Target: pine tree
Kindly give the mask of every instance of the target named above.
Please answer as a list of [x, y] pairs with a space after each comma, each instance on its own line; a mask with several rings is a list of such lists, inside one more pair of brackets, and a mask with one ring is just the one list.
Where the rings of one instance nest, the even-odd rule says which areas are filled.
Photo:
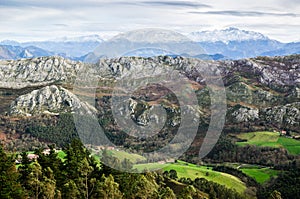
[[22, 158], [21, 161], [22, 164], [19, 166], [18, 170], [20, 174], [19, 179], [19, 180], [21, 184], [27, 191], [29, 195], [32, 195], [32, 189], [31, 191], [30, 187], [28, 183], [27, 184], [29, 176], [32, 171], [32, 167], [30, 167], [31, 161], [28, 157], [27, 153], [25, 152], [24, 151], [21, 155]]
[[197, 194], [196, 189], [191, 185], [189, 185], [183, 189], [182, 190], [179, 196], [180, 199], [182, 198], [183, 199], [193, 199], [193, 195], [194, 196]]
[[168, 187], [164, 188], [162, 188], [159, 192], [160, 198], [163, 199], [176, 199], [176, 195], [174, 194], [173, 190]]
[[91, 198], [95, 198], [112, 199], [120, 199], [124, 196], [123, 195], [119, 189], [119, 184], [115, 182], [113, 177], [112, 175], [108, 175], [106, 178], [104, 174], [99, 182], [98, 180], [96, 185], [95, 190], [92, 194]]
[[67, 181], [62, 188], [62, 198], [70, 199], [79, 198], [83, 198], [80, 193], [80, 192], [76, 184], [73, 180], [67, 180]]
[[26, 182], [27, 185], [29, 186], [29, 190], [32, 190], [32, 196], [36, 199], [38, 199], [42, 191], [43, 183], [41, 182], [42, 176], [42, 169], [39, 163], [35, 161], [31, 166], [30, 164], [31, 173], [30, 173]]
[[77, 197], [84, 198], [89, 198], [94, 189], [95, 184], [95, 180], [97, 177], [100, 178], [99, 173], [100, 173], [99, 168], [95, 160], [82, 144], [79, 140], [74, 140], [68, 148], [67, 147], [66, 154], [67, 154], [66, 159], [62, 168], [62, 174], [65, 179], [63, 184], [64, 190], [62, 190], [63, 196], [66, 196], [65, 193], [66, 192], [73, 195], [77, 195]]
[[52, 199], [57, 198], [56, 183], [52, 169], [49, 167], [47, 167], [47, 168], [43, 170], [42, 187], [42, 192], [43, 198]]
[[3, 199], [19, 199], [26, 198], [26, 193], [24, 189], [23, 189], [18, 181], [19, 177], [19, 175], [16, 169], [15, 162], [15, 158], [12, 156], [8, 156], [4, 151], [1, 145], [0, 148], [0, 198]]

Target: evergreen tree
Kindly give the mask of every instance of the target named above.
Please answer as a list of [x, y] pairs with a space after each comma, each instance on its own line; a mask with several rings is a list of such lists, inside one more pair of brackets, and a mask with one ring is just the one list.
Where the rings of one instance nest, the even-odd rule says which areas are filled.
[[159, 198], [164, 199], [176, 199], [176, 195], [174, 194], [173, 190], [168, 187], [164, 188], [161, 188], [159, 192]]
[[91, 198], [95, 198], [112, 199], [120, 199], [124, 196], [123, 195], [119, 189], [119, 184], [114, 181], [114, 179], [112, 175], [110, 175], [107, 177], [104, 176], [106, 175], [103, 175], [100, 181], [97, 181], [95, 187], [95, 191], [92, 193]]
[[31, 172], [28, 176], [26, 183], [29, 188], [30, 191], [31, 189], [32, 196], [33, 198], [38, 199], [42, 191], [43, 186], [42, 179], [42, 169], [39, 163], [38, 162], [34, 162], [30, 167]]
[[79, 190], [76, 184], [73, 180], [69, 179], [67, 181], [62, 188], [62, 198], [69, 199], [80, 198], [84, 198], [81, 195]]
[[66, 155], [66, 160], [62, 168], [62, 174], [64, 178], [63, 184], [64, 190], [62, 190], [63, 198], [68, 193], [74, 196], [77, 195], [77, 198], [89, 198], [93, 191], [96, 183], [96, 178], [100, 179], [100, 171], [98, 166], [94, 159], [89, 152], [82, 144], [79, 140], [74, 140], [69, 146], [66, 151], [67, 157]]
[[19, 177], [19, 175], [16, 169], [15, 162], [15, 158], [12, 156], [8, 156], [4, 151], [1, 145], [0, 148], [0, 198], [3, 199], [19, 199], [26, 198], [26, 193], [24, 189], [23, 189], [18, 181]]
[[181, 199], [193, 199], [194, 196], [196, 196], [197, 192], [195, 188], [191, 185], [188, 185], [188, 186], [182, 189], [180, 194], [179, 197]]
[[27, 153], [25, 152], [24, 151], [21, 155], [22, 158], [21, 161], [22, 164], [20, 165], [18, 169], [20, 176], [19, 175], [19, 180], [21, 184], [27, 191], [29, 195], [32, 195], [32, 190], [30, 188], [29, 184], [27, 183], [29, 178], [29, 176], [32, 171], [32, 167], [30, 167], [31, 161], [28, 157]]

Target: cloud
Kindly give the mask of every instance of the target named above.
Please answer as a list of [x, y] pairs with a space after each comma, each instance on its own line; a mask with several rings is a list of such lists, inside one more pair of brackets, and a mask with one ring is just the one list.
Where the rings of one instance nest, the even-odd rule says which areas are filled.
[[21, 0], [5, 0], [0, 2], [0, 7], [12, 7], [16, 8], [33, 7], [47, 8], [66, 9], [81, 8], [85, 8], [89, 7], [91, 8], [109, 6], [119, 6], [117, 7], [126, 6], [138, 6], [143, 7], [147, 6], [164, 7], [189, 8], [211, 8], [211, 6], [207, 4], [198, 3], [197, 1], [142, 1], [138, 0], [129, 2], [129, 1], [101, 1], [85, 0], [87, 1], [77, 0], [64, 0], [63, 2], [59, 0], [45, 1], [29, 0], [25, 1]]
[[[245, 0], [240, 0], [239, 2], [224, 0], [211, 1], [207, 0], [132, 0], [128, 1], [122, 0], [53, 0], [49, 1], [43, 0], [0, 0], [0, 39], [19, 39], [17, 40], [48, 39], [56, 35], [63, 36], [72, 36], [90, 34], [100, 34], [103, 32], [125, 32], [131, 30], [150, 27], [174, 30], [185, 33], [202, 30], [207, 30], [220, 29], [237, 24], [242, 24], [238, 27], [248, 27], [255, 31], [264, 33], [268, 36], [272, 36], [276, 39], [293, 41], [299, 34], [299, 28], [296, 17], [299, 17], [299, 0], [287, 0], [287, 2], [280, 0], [266, 0], [262, 1], [256, 0], [249, 1]], [[285, 6], [283, 4], [290, 4]], [[279, 31], [281, 35], [278, 36]]]
[[41, 8], [45, 8], [66, 9], [70, 8], [91, 7], [96, 6], [100, 7], [106, 5], [100, 1], [90, 1], [68, 0], [60, 1], [56, 0], [48, 1], [29, 0], [25, 1], [21, 0], [5, 0], [0, 2], [0, 7], [5, 7], [24, 8], [30, 8], [34, 7]]
[[60, 27], [70, 27], [66, 24], [52, 24], [53, 26]]
[[196, 11], [194, 12], [190, 12], [188, 13], [195, 14], [199, 14], [216, 15], [220, 15], [235, 16], [244, 17], [251, 16], [249, 17], [268, 16], [282, 16], [293, 17], [297, 17], [300, 15], [293, 13], [283, 13], [267, 12], [249, 11], [242, 11], [228, 10], [226, 11], [212, 11], [200, 12]]
[[207, 4], [204, 4], [195, 2], [187, 1], [145, 1], [140, 3], [145, 4], [153, 6], [165, 6], [174, 7], [178, 7], [182, 8], [183, 7], [196, 8], [200, 8], [200, 7], [205, 8], [209, 8], [213, 7]]

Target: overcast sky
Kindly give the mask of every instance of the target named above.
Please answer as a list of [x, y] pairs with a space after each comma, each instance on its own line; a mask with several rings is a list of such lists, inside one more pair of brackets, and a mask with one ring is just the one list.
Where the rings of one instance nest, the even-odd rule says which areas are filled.
[[274, 39], [285, 42], [292, 41], [300, 41], [300, 0], [217, 0], [213, 1], [209, 0], [179, 0], [175, 1], [163, 0], [92, 0], [0, 0], [0, 40], [9, 39], [14, 39], [20, 41], [52, 39], [56, 37], [95, 34], [106, 36], [120, 32], [143, 28], [162, 28], [177, 31], [183, 33], [205, 30], [222, 29], [228, 27], [233, 27], [260, 32]]

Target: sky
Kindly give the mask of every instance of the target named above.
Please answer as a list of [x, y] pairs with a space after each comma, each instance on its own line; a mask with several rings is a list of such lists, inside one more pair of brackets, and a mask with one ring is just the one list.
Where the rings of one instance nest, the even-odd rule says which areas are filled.
[[0, 40], [14, 40], [21, 41], [44, 40], [67, 36], [72, 37], [93, 34], [97, 34], [105, 38], [107, 38], [120, 32], [124, 32], [144, 28], [161, 28], [176, 31], [182, 33], [187, 33], [196, 31], [222, 29], [232, 27], [259, 32], [269, 37], [283, 42], [300, 41], [300, 0], [217, 0], [213, 1], [209, 0], [178, 0], [174, 1], [168, 0], [58, 0], [0, 0]]

